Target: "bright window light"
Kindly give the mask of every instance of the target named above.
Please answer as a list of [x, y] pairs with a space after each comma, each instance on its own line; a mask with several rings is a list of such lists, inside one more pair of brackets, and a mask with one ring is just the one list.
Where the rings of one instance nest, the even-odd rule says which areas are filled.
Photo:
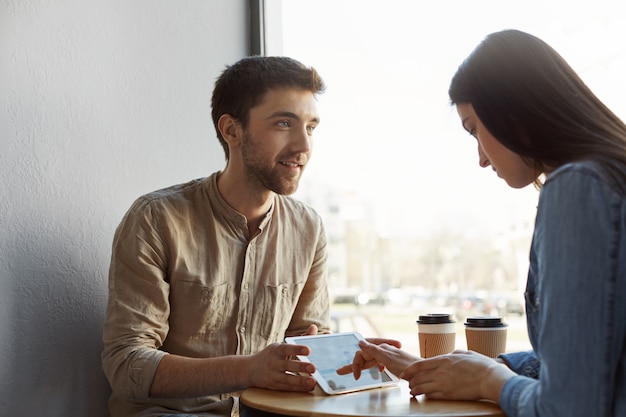
[[[477, 308], [492, 314], [519, 314], [526, 277], [529, 249], [538, 194], [532, 186], [514, 191], [490, 169], [479, 168], [476, 141], [463, 131], [455, 109], [448, 104], [447, 88], [459, 64], [488, 33], [510, 28], [528, 31], [549, 43], [567, 60], [589, 86], [619, 117], [626, 118], [626, 41], [626, 27], [619, 2], [593, 2], [529, 0], [522, 2], [496, 0], [427, 2], [412, 0], [266, 0], [267, 16], [266, 28], [267, 54], [291, 56], [315, 67], [329, 85], [320, 99], [321, 124], [316, 131], [313, 156], [296, 196], [314, 206], [325, 219], [331, 249], [329, 262], [333, 295], [358, 304], [384, 305], [388, 311], [396, 306], [409, 311], [410, 319], [433, 310], [450, 310], [462, 317]], [[412, 334], [417, 330], [404, 324]]]

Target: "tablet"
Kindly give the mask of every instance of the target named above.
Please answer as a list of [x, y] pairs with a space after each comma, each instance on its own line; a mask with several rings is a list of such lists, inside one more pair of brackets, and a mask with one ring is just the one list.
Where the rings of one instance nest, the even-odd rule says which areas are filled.
[[311, 351], [310, 356], [297, 356], [300, 360], [313, 363], [316, 367], [316, 371], [313, 376], [322, 390], [328, 394], [338, 394], [398, 384], [398, 378], [385, 369], [381, 372], [377, 366], [363, 371], [359, 379], [355, 381], [354, 374], [340, 375], [335, 371], [339, 368], [352, 363], [356, 352], [360, 349], [357, 343], [364, 338], [358, 332], [348, 332], [346, 333], [324, 334], [309, 336], [286, 337], [285, 341], [290, 344], [307, 345]]

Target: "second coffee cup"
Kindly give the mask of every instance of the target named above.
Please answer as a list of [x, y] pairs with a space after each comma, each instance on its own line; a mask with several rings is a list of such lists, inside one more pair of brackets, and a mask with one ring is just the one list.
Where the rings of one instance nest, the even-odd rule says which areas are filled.
[[464, 323], [468, 349], [485, 355], [490, 357], [495, 358], [500, 354], [506, 352], [507, 328], [507, 324], [499, 317], [480, 316], [478, 317], [468, 317]]
[[418, 327], [420, 354], [422, 358], [427, 358], [449, 353], [455, 350], [456, 322], [452, 314], [427, 314], [425, 315], [420, 315], [417, 321]]

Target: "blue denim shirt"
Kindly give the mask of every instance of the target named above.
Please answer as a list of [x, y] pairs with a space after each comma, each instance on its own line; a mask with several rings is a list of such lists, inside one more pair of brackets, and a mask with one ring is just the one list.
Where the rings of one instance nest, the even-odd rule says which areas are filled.
[[525, 294], [529, 335], [534, 351], [501, 356], [518, 375], [506, 382], [500, 394], [500, 405], [508, 417], [543, 416], [588, 417], [626, 416], [626, 198], [618, 193], [613, 180], [590, 161], [562, 166], [548, 176], [540, 196], [530, 256], [530, 266]]

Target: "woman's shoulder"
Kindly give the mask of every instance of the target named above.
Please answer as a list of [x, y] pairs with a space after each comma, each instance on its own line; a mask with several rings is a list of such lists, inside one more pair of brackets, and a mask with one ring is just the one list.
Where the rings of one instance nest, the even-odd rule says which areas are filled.
[[546, 178], [545, 185], [555, 182], [565, 178], [587, 177], [600, 184], [602, 184], [613, 190], [623, 190], [626, 177], [626, 166], [619, 164], [610, 164], [600, 160], [595, 160], [590, 159], [567, 163], [559, 167], [550, 173]]
[[550, 173], [547, 179], [548, 180], [555, 178], [564, 173], [571, 172], [578, 172], [597, 175], [602, 176], [606, 174], [607, 168], [602, 162], [594, 160], [588, 159], [590, 160], [585, 160], [570, 162], [560, 166]]

